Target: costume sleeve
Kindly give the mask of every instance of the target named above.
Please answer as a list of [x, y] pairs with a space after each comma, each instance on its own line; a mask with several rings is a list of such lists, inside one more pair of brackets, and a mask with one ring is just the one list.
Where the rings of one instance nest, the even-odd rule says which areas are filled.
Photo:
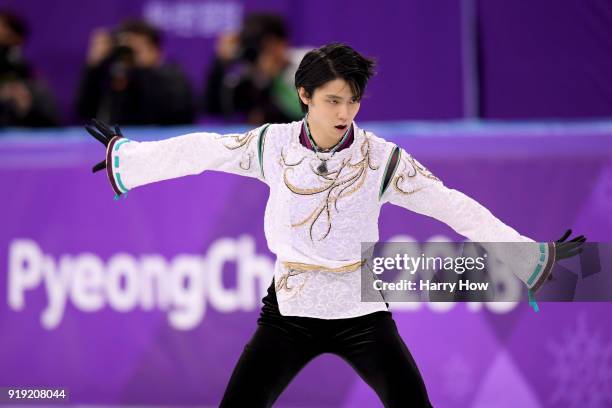
[[264, 180], [260, 162], [267, 125], [242, 134], [192, 133], [159, 141], [139, 142], [116, 136], [107, 146], [106, 161], [109, 180], [116, 194], [120, 195], [136, 187], [159, 181], [190, 175], [198, 174], [206, 170], [212, 170], [236, 174]]
[[[402, 149], [396, 147], [391, 153], [388, 163], [396, 163], [394, 168], [388, 165], [383, 180], [381, 200], [436, 219], [446, 224], [458, 233], [474, 242], [482, 243], [488, 253], [507, 265], [513, 273], [531, 289], [536, 291], [550, 274], [555, 257], [554, 243], [536, 243], [528, 237], [523, 236], [494, 216], [490, 211], [473, 199], [458, 191], [447, 187], [420, 163]], [[527, 244], [519, 245], [488, 245], [484, 243], [509, 243], [521, 242]]]

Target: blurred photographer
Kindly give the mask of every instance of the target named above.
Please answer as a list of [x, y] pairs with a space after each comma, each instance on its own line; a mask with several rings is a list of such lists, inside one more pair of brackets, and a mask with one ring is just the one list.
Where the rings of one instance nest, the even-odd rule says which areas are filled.
[[287, 27], [279, 15], [263, 13], [250, 15], [246, 18], [240, 33], [228, 33], [218, 39], [215, 59], [209, 69], [205, 79], [205, 89], [202, 102], [204, 111], [213, 114], [219, 114], [227, 117], [239, 116], [253, 125], [270, 122], [287, 122], [300, 119], [302, 115], [298, 99], [293, 82], [293, 76], [303, 54], [293, 56], [289, 46]]
[[27, 37], [28, 31], [26, 23], [18, 16], [8, 11], [0, 11], [0, 127], [13, 126], [36, 127], [53, 126], [58, 124], [56, 108], [50, 93], [42, 83], [34, 79], [30, 65], [22, 55], [22, 47]]
[[154, 27], [143, 21], [132, 20], [124, 23], [113, 33], [100, 29], [94, 31], [91, 37], [85, 69], [83, 74], [77, 99], [77, 109], [79, 116], [85, 119], [94, 118], [114, 123], [139, 125], [156, 124], [163, 125], [189, 123], [193, 122], [194, 108], [191, 86], [188, 79], [179, 66], [164, 62], [161, 46], [161, 35]]

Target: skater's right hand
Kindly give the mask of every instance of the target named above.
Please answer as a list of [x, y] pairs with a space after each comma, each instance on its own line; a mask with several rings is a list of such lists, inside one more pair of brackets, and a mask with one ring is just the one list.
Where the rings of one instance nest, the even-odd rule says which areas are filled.
[[[123, 136], [119, 127], [114, 125], [114, 130], [104, 123], [96, 119], [92, 119], [92, 124], [85, 126], [85, 128], [93, 137], [99, 141], [106, 147], [115, 138], [122, 138]], [[92, 168], [92, 172], [94, 173], [103, 169], [106, 168], [106, 159], [97, 164]]]

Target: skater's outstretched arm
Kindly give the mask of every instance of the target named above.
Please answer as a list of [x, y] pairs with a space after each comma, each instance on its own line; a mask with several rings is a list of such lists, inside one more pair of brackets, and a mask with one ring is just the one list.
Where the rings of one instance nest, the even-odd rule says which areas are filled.
[[261, 157], [267, 125], [242, 134], [230, 134], [224, 135], [202, 132], [183, 135], [159, 141], [137, 142], [125, 138], [118, 127], [112, 128], [98, 120], [93, 120], [91, 125], [86, 126], [86, 130], [106, 147], [106, 159], [93, 167], [94, 173], [105, 168], [112, 187], [118, 196], [136, 187], [155, 182], [200, 173], [207, 169], [237, 174], [257, 178], [263, 180], [263, 173], [261, 167]]
[[486, 208], [473, 199], [458, 191], [447, 187], [420, 163], [402, 149], [396, 148], [391, 154], [390, 166], [383, 181], [381, 200], [401, 206], [417, 213], [432, 217], [448, 225], [458, 233], [474, 242], [489, 243], [526, 242], [534, 245], [503, 246], [503, 252], [499, 246], [486, 245], [488, 250], [497, 251], [494, 255], [509, 266], [514, 274], [526, 284], [535, 293], [549, 277], [555, 260], [577, 255], [582, 249], [578, 247], [587, 240], [583, 235], [566, 242], [571, 233], [571, 229], [557, 242], [536, 243], [531, 239], [520, 234], [515, 230], [498, 219]]

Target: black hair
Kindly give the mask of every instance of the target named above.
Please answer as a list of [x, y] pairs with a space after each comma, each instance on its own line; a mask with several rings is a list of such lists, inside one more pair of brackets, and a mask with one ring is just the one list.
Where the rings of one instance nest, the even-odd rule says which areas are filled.
[[29, 33], [29, 29], [27, 24], [25, 20], [20, 16], [8, 10], [0, 10], [0, 18], [8, 27], [13, 33], [20, 37], [23, 42], [27, 39]]
[[254, 13], [248, 15], [245, 19], [241, 30], [239, 36], [241, 51], [241, 57], [251, 62], [255, 61], [261, 52], [265, 44], [268, 39], [273, 39], [288, 40], [288, 31], [285, 23], [282, 17], [276, 14], [268, 13]]
[[157, 49], [161, 48], [162, 37], [160, 32], [157, 28], [150, 24], [145, 21], [141, 20], [134, 19], [132, 20], [126, 20], [120, 25], [116, 31], [118, 33], [129, 33], [141, 35], [146, 36]]
[[[312, 97], [315, 89], [334, 79], [343, 79], [348, 83], [355, 98], [361, 100], [368, 81], [374, 74], [375, 61], [360, 54], [348, 45], [340, 43], [331, 43], [310, 51], [303, 58], [295, 75], [295, 85], [296, 89], [303, 87], [308, 97]], [[303, 113], [307, 113], [308, 107], [299, 99]]]

